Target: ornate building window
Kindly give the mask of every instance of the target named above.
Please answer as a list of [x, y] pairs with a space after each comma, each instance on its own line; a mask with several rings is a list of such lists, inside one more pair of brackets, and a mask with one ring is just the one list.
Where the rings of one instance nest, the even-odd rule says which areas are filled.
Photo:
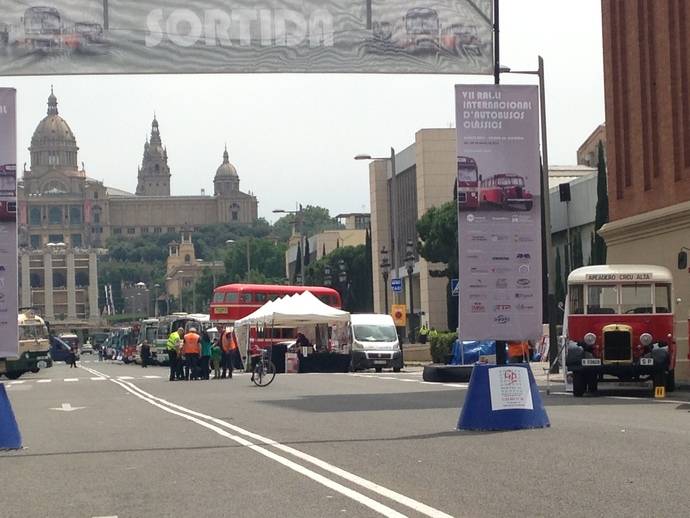
[[82, 235], [80, 234], [71, 234], [70, 239], [72, 247], [78, 248], [82, 247]]
[[48, 242], [51, 243], [62, 243], [64, 242], [64, 238], [63, 234], [50, 234], [48, 238]]
[[188, 254], [186, 254], [184, 260], [185, 264], [190, 264], [191, 262], [191, 256]]
[[41, 236], [39, 235], [31, 235], [30, 238], [30, 247], [33, 249], [39, 249], [41, 246]]
[[53, 273], [53, 287], [56, 288], [62, 288], [66, 287], [66, 276], [63, 272], [57, 271]]
[[31, 288], [43, 288], [44, 286], [43, 276], [37, 273], [31, 273], [30, 276], [30, 284]]
[[29, 212], [29, 225], [41, 225], [42, 221], [42, 211], [41, 207], [30, 207]]
[[134, 235], [135, 233], [135, 228], [131, 227], [127, 228], [127, 234], [130, 235]]
[[49, 224], [54, 225], [59, 225], [63, 223], [63, 214], [62, 207], [54, 207], [49, 207], [48, 214], [48, 218]]
[[117, 227], [113, 229], [113, 234], [117, 235], [121, 235], [122, 233], [122, 228]]
[[79, 206], [70, 206], [69, 211], [69, 215], [70, 223], [74, 225], [80, 225], [83, 223], [82, 214], [82, 208]]
[[158, 234], [162, 233], [162, 228], [160, 227], [154, 227], [154, 233]]

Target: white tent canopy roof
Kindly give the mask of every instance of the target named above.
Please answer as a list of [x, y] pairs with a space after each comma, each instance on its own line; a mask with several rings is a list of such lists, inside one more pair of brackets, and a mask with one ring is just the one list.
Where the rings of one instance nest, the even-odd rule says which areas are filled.
[[273, 301], [269, 301], [253, 313], [235, 322], [235, 327], [253, 325], [258, 325], [280, 327], [293, 327], [305, 325], [325, 323], [332, 324], [350, 321], [350, 313], [332, 307], [322, 302], [308, 291], [303, 293], [285, 297]]

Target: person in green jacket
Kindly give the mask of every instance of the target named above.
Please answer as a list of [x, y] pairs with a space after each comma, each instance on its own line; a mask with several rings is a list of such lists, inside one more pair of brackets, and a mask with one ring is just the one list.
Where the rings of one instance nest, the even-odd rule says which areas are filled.
[[201, 335], [201, 349], [199, 369], [200, 378], [203, 379], [208, 380], [210, 371], [209, 369], [209, 365], [211, 354], [212, 343], [207, 331], [203, 331]]
[[213, 379], [220, 379], [220, 368], [222, 351], [220, 346], [217, 340], [212, 343], [211, 352], [211, 361], [213, 366], [213, 370], [214, 374]]

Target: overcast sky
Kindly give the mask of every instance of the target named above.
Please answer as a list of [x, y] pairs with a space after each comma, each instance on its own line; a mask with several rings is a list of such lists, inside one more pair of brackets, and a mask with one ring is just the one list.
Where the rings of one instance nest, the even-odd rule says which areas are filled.
[[[368, 164], [351, 159], [356, 154], [388, 155], [391, 145], [399, 150], [411, 144], [418, 129], [454, 126], [454, 84], [494, 82], [490, 76], [261, 75], [103, 76], [0, 78], [0, 85], [18, 89], [18, 165], [29, 162], [28, 146], [36, 125], [44, 117], [51, 83], [55, 87], [60, 113], [71, 126], [80, 148], [79, 160], [85, 162], [88, 175], [116, 187], [134, 192], [144, 144], [155, 111], [164, 143], [167, 147], [172, 176], [172, 194], [179, 195], [213, 191], [213, 174], [222, 161], [223, 147], [227, 142], [231, 161], [237, 167], [243, 191], [252, 191], [259, 199], [259, 215], [275, 221], [274, 208], [294, 208], [296, 203], [326, 206], [332, 213], [369, 211]], [[536, 69], [539, 53], [545, 60], [550, 164], [575, 164], [577, 148], [598, 124], [604, 122], [603, 77], [600, 0], [501, 0], [501, 62], [513, 69]], [[502, 83], [536, 83], [536, 76], [502, 75]]]

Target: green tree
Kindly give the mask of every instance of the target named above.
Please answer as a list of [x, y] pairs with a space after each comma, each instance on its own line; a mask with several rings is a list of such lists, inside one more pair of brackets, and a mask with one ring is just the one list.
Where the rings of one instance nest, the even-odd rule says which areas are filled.
[[[338, 248], [329, 254], [305, 268], [306, 272], [305, 284], [323, 286], [325, 280], [324, 269], [328, 264], [332, 273], [332, 287], [340, 292], [343, 303], [343, 309], [352, 312], [373, 312], [373, 297], [371, 281], [371, 269], [367, 275], [367, 267], [370, 261], [367, 257], [366, 244], [358, 246], [345, 246]], [[345, 283], [341, 283], [339, 279], [339, 266], [342, 259], [347, 274]]]
[[[232, 246], [227, 249], [224, 260], [226, 273], [224, 282], [264, 282], [280, 284], [285, 283], [284, 257], [287, 246], [283, 244], [278, 244], [269, 239], [242, 238], [236, 241]], [[250, 267], [249, 275], [247, 271], [247, 249], [249, 249]]]
[[573, 251], [572, 249], [573, 263], [573, 269], [579, 268], [584, 265], [581, 233], [578, 231], [574, 231], [573, 239], [572, 243]]
[[609, 221], [609, 213], [607, 183], [607, 173], [603, 142], [600, 141], [598, 145], [598, 161], [597, 184], [597, 198], [595, 222], [595, 233], [594, 246], [592, 252], [592, 264], [597, 265], [602, 264], [606, 264], [607, 251], [605, 241], [598, 235], [598, 231]]
[[433, 207], [422, 216], [417, 223], [418, 243], [419, 254], [429, 262], [447, 264], [446, 269], [433, 272], [431, 276], [445, 276], [450, 279], [458, 277], [458, 254], [457, 211], [455, 202], [449, 202], [437, 207]]
[[[328, 209], [321, 207], [311, 205], [303, 208], [302, 215], [302, 233], [306, 236], [312, 236], [326, 230], [340, 229], [344, 227], [335, 218], [331, 217]], [[293, 227], [298, 234], [299, 232], [299, 227], [296, 220], [297, 214], [289, 214], [282, 217], [275, 222], [272, 229], [274, 237], [280, 241], [287, 242], [293, 233]]]
[[458, 326], [458, 305], [459, 301], [457, 296], [453, 296], [451, 288], [451, 279], [458, 278], [458, 233], [457, 207], [456, 202], [454, 201], [430, 209], [417, 223], [418, 245], [420, 256], [430, 262], [447, 264], [444, 270], [430, 270], [430, 276], [435, 277], [447, 277], [446, 289], [447, 315], [447, 321], [448, 329], [455, 330]]

